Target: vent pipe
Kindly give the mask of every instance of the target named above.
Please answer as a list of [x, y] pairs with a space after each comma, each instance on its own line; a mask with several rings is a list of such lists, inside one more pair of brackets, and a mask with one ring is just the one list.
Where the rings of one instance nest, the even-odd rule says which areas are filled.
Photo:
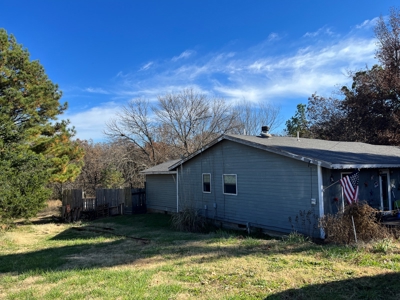
[[297, 133], [297, 141], [300, 141], [299, 132], [298, 130]]

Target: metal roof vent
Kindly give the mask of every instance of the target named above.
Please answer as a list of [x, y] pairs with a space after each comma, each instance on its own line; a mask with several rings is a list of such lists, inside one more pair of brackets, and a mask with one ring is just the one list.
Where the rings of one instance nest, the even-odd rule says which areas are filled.
[[260, 132], [261, 137], [266, 138], [270, 138], [272, 135], [267, 131], [269, 131], [269, 127], [267, 126], [262, 126], [261, 133]]

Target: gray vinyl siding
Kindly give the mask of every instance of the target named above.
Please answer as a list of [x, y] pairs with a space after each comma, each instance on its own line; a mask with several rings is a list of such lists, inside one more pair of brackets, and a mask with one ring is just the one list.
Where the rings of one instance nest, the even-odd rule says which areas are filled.
[[[182, 168], [178, 168], [180, 187], [179, 196], [180, 208], [187, 206], [197, 208], [201, 213], [209, 218], [236, 223], [273, 230], [288, 232], [295, 230], [316, 236], [320, 231], [312, 229], [318, 215], [318, 184], [317, 167], [304, 162], [285, 157], [248, 146], [225, 140], [183, 164]], [[237, 174], [237, 195], [227, 195], [223, 194], [222, 174]], [[211, 185], [211, 193], [202, 193], [201, 173], [211, 173], [212, 178]], [[306, 213], [310, 211], [312, 224], [302, 225], [300, 211]], [[311, 205], [311, 197], [316, 199], [316, 205]], [[289, 221], [289, 216], [292, 220], [292, 225]], [[296, 216], [300, 217], [296, 223]]]
[[176, 175], [166, 174], [164, 175], [146, 175], [146, 196], [147, 208], [157, 210], [173, 212], [176, 212], [176, 204], [177, 200], [176, 195]]

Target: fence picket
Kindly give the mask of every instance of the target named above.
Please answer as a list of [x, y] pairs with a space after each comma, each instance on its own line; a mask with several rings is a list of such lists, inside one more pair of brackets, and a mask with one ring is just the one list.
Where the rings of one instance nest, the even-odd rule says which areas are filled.
[[82, 190], [64, 190], [62, 200], [62, 214], [65, 219], [70, 220], [72, 214], [79, 216], [81, 212], [90, 216], [100, 216], [128, 213], [126, 214], [145, 213], [146, 211], [145, 189], [136, 189], [127, 188], [123, 189], [96, 189], [95, 198], [84, 198], [83, 195]]

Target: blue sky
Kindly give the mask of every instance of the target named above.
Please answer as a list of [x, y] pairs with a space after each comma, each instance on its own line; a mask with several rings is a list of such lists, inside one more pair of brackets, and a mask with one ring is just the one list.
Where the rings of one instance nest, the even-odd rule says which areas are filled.
[[133, 98], [142, 97], [155, 100], [157, 96], [191, 87], [212, 96], [222, 97], [231, 102], [245, 98], [251, 101], [269, 102], [281, 106], [283, 121], [294, 115], [297, 103], [307, 103], [307, 98], [313, 93], [329, 96], [340, 86], [349, 82], [347, 71], [358, 70], [376, 63], [374, 56], [376, 48], [373, 29], [376, 18], [389, 14], [389, 8], [396, 5], [398, 1], [385, 0], [335, 1], [288, 1], [186, 0], [154, 1], [62, 0], [12, 1], [0, 0], [0, 27], [4, 28], [29, 50], [32, 59], [39, 60], [51, 80], [58, 84], [63, 93], [63, 101], [69, 102], [69, 109], [62, 118], [69, 118], [76, 129], [78, 138], [99, 141], [104, 139], [103, 131], [105, 122], [114, 116], [120, 107]]

